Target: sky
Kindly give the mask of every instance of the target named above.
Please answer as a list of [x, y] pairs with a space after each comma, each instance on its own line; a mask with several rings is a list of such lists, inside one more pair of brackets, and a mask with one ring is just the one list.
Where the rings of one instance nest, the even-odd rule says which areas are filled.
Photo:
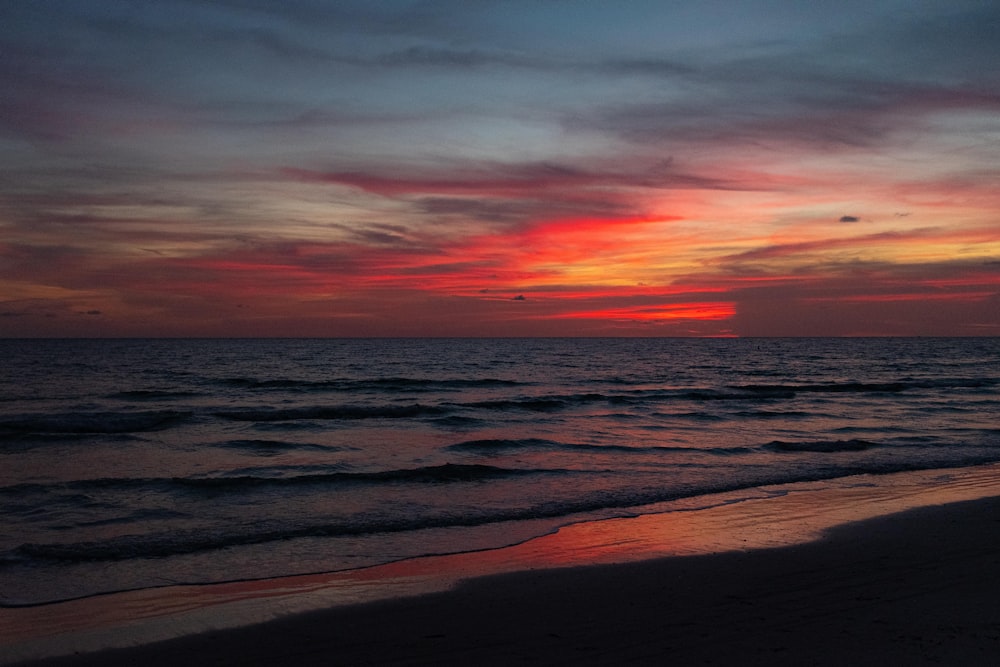
[[0, 0], [0, 337], [239, 336], [633, 336], [1000, 335], [1000, 5], [994, 0], [689, 1], [487, 0], [380, 1]]

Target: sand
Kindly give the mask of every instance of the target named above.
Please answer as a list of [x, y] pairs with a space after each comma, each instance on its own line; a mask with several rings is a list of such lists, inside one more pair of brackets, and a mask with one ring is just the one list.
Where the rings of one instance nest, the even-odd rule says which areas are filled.
[[444, 591], [288, 615], [262, 624], [201, 633], [140, 646], [36, 661], [35, 665], [362, 665], [421, 664], [490, 665], [530, 664], [951, 665], [997, 665], [1000, 655], [1000, 496], [926, 507], [827, 529], [820, 539], [801, 545], [737, 550], [711, 555], [676, 556], [605, 565], [544, 566], [540, 569], [466, 579]]

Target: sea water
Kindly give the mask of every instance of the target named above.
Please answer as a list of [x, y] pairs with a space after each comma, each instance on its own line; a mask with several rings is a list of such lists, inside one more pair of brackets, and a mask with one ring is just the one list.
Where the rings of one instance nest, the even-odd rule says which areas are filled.
[[578, 521], [661, 511], [664, 502], [686, 499], [687, 510], [722, 492], [732, 502], [766, 493], [768, 485], [911, 470], [964, 467], [1000, 460], [1000, 339], [650, 339], [2, 340], [0, 348], [0, 606], [26, 605], [177, 583], [204, 583], [352, 569], [423, 555], [486, 549], [513, 544]]

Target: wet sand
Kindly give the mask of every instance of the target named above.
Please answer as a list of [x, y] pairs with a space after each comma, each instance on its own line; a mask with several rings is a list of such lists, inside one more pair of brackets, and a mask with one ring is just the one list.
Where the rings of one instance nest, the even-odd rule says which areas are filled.
[[[36, 661], [35, 665], [179, 665], [594, 664], [697, 664], [840, 665], [931, 664], [996, 665], [1000, 659], [1000, 496], [921, 508], [828, 529], [820, 539], [801, 545], [736, 550], [712, 555], [679, 556], [608, 565], [546, 564], [540, 569], [466, 579], [448, 590], [283, 616], [263, 624], [205, 632], [139, 646]], [[427, 566], [456, 561], [430, 559]]]

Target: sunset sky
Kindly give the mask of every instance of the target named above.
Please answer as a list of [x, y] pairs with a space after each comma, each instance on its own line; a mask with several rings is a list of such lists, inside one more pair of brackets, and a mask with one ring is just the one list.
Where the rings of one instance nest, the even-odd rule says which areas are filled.
[[0, 336], [1000, 335], [1000, 5], [994, 0], [687, 1], [439, 0], [424, 2], [285, 0], [36, 1], [0, 4]]

